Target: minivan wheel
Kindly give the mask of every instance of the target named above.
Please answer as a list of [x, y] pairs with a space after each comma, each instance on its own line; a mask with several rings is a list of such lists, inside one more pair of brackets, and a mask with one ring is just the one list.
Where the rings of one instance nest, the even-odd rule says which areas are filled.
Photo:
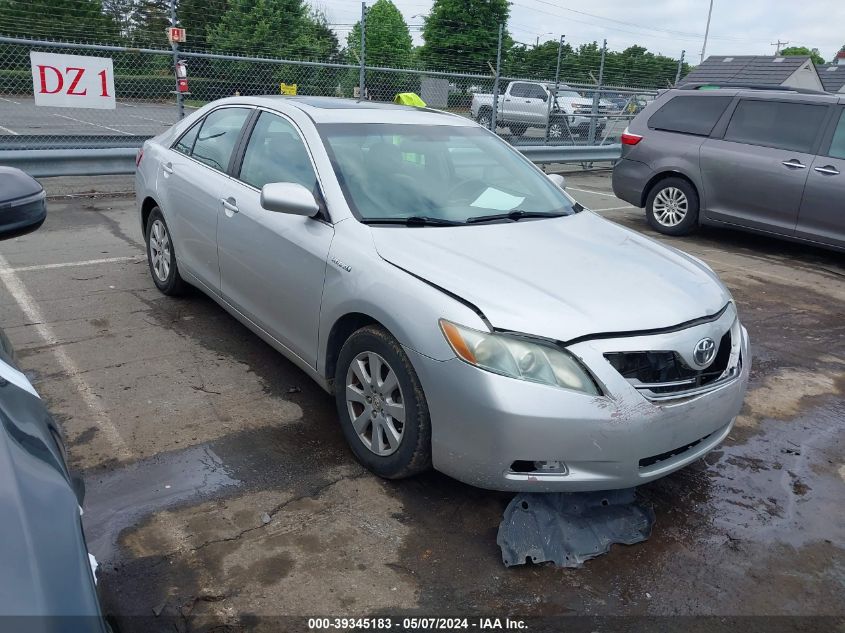
[[687, 181], [681, 178], [671, 177], [658, 182], [649, 193], [646, 205], [646, 212], [648, 223], [657, 231], [664, 234], [677, 236], [686, 235], [695, 231], [698, 227], [699, 199], [695, 188]]
[[431, 467], [431, 428], [428, 408], [418, 377], [400, 344], [383, 327], [367, 326], [355, 332], [344, 344], [339, 355], [334, 381], [336, 404], [343, 432], [355, 456], [361, 464], [374, 473], [384, 478], [395, 479], [413, 476]]
[[152, 278], [157, 288], [166, 295], [177, 295], [183, 293], [185, 284], [179, 273], [172, 241], [169, 230], [159, 207], [154, 207], [149, 216], [146, 228], [146, 247], [149, 267]]

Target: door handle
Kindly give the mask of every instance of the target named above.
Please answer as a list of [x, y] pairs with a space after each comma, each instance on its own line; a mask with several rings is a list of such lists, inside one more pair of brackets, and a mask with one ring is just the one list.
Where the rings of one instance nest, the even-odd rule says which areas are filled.
[[166, 175], [170, 175], [174, 173], [174, 170], [172, 166], [172, 163], [167, 163], [162, 166], [163, 170]]
[[782, 161], [783, 165], [789, 168], [796, 169], [805, 169], [806, 166], [795, 159], [788, 161]]
[[823, 167], [816, 167], [813, 169], [817, 172], [828, 175], [839, 175], [840, 173], [833, 165], [828, 165]]
[[220, 201], [224, 209], [224, 210], [228, 211], [232, 213], [238, 213], [239, 211], [234, 198], [221, 198]]

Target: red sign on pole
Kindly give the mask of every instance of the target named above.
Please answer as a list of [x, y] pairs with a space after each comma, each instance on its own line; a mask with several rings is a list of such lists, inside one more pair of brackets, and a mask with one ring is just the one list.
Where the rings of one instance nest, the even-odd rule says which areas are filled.
[[168, 27], [167, 32], [168, 40], [172, 43], [181, 43], [186, 41], [186, 29], [181, 27]]

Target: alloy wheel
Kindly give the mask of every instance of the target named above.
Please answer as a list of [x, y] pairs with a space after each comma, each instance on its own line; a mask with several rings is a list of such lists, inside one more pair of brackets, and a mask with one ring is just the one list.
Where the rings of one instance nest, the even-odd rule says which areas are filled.
[[348, 412], [353, 427], [360, 440], [370, 451], [380, 456], [392, 455], [399, 448], [403, 435], [406, 417], [405, 402], [397, 375], [384, 358], [373, 352], [366, 351], [358, 354], [351, 363], [347, 371], [345, 395]]
[[157, 279], [162, 283], [166, 283], [170, 274], [171, 258], [171, 249], [169, 235], [165, 225], [161, 220], [157, 219], [153, 222], [150, 232], [149, 245], [149, 253], [151, 264]]
[[653, 202], [653, 214], [656, 221], [663, 226], [668, 227], [672, 227], [676, 226], [682, 222], [686, 216], [689, 208], [689, 203], [687, 197], [682, 190], [676, 187], [667, 187], [660, 190], [656, 195]]

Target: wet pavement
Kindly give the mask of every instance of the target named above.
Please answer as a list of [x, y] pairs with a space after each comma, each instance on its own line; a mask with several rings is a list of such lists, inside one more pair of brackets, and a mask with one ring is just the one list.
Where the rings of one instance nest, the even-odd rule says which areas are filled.
[[[574, 570], [534, 564], [505, 569], [495, 537], [511, 495], [470, 488], [435, 472], [398, 483], [378, 480], [355, 463], [337, 426], [333, 400], [293, 366], [197, 291], [177, 300], [159, 295], [149, 279], [132, 200], [118, 198], [53, 200], [44, 228], [0, 245], [0, 322], [19, 352], [22, 363], [66, 432], [72, 466], [85, 473], [87, 492], [84, 520], [90, 547], [101, 562], [100, 585], [106, 611], [115, 617], [121, 631], [173, 630], [206, 617], [231, 622], [242, 616], [416, 614], [625, 615], [845, 615], [845, 272], [843, 255], [736, 232], [709, 229], [687, 239], [658, 238], [707, 261], [726, 280], [752, 339], [754, 362], [746, 407], [725, 444], [701, 461], [638, 490], [641, 500], [653, 507], [657, 520], [647, 542], [618, 547]], [[608, 174], [567, 175], [570, 193], [607, 217], [652, 236], [641, 214], [610, 195]]]

